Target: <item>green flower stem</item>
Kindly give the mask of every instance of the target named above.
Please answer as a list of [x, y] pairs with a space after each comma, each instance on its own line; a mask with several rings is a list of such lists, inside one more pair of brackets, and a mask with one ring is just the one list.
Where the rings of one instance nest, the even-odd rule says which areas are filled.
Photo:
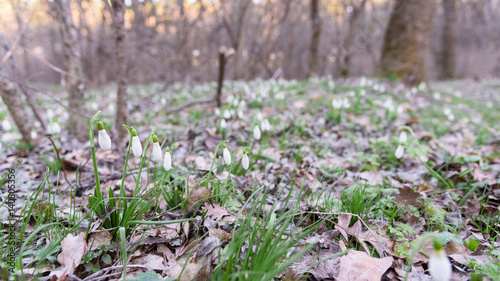
[[[93, 117], [90, 122], [89, 125], [89, 133], [90, 139], [91, 153], [93, 165], [95, 181], [96, 186], [95, 187], [94, 193], [98, 201], [99, 202], [103, 200], [104, 198], [101, 190], [98, 170], [97, 163], [95, 147], [94, 136], [94, 131], [93, 133], [94, 127], [93, 128], [95, 121], [96, 123], [97, 118], [100, 113], [100, 111], [98, 111]], [[100, 206], [98, 209], [99, 216], [100, 215], [104, 214], [105, 210], [105, 209], [104, 205], [99, 204]]]
[[227, 141], [229, 140], [226, 140], [222, 141], [216, 146], [214, 154], [214, 157], [211, 164], [210, 172], [214, 171], [213, 170], [213, 168], [216, 158], [217, 158], [217, 154], [219, 147], [225, 143], [229, 142]]
[[143, 153], [142, 153], [140, 165], [138, 174], [136, 182], [136, 186], [134, 190], [133, 196], [135, 197], [140, 191], [141, 188], [139, 184], [141, 180], [141, 175], [144, 164], [144, 161], [146, 156], [146, 152], [153, 135], [154, 135], [155, 129], [156, 128], [153, 128], [150, 133], [144, 145]]
[[[241, 147], [234, 152], [230, 166], [228, 170], [228, 175], [225, 181], [224, 182], [223, 190], [225, 190], [228, 182], [229, 181], [233, 165], [234, 165], [236, 156], [239, 151], [245, 149], [249, 149], [249, 147]], [[232, 190], [231, 188], [231, 191], [228, 191], [221, 202], [223, 202], [225, 203], [230, 194]]]

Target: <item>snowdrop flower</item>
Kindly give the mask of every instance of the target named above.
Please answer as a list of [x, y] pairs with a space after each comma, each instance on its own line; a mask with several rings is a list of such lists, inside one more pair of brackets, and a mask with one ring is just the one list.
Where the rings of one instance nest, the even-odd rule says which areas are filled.
[[395, 153], [395, 157], [398, 159], [402, 158], [402, 157], [404, 153], [404, 146], [400, 145], [399, 145], [396, 150]]
[[493, 103], [490, 101], [489, 102], [488, 101], [486, 105], [488, 108], [492, 108], [493, 107]]
[[446, 109], [445, 107], [443, 111], [444, 115], [448, 115], [451, 114], [451, 110], [450, 109], [446, 107]]
[[364, 87], [365, 85], [366, 87], [366, 82], [367, 82], [365, 77], [361, 77], [360, 82], [360, 86]]
[[425, 82], [423, 82], [418, 86], [418, 90], [420, 91], [424, 91], [425, 90], [427, 86]]
[[2, 143], [0, 141], [0, 151], [2, 151]]
[[231, 156], [229, 151], [226, 145], [224, 143], [223, 145], [223, 156], [224, 162], [228, 165], [232, 164], [231, 163]]
[[142, 146], [138, 135], [136, 130], [134, 129], [132, 129], [132, 150], [135, 157], [141, 157], [142, 153]]
[[241, 100], [240, 104], [239, 105], [240, 108], [245, 108], [246, 107], [246, 103], [245, 100]]
[[2, 127], [4, 131], [10, 131], [12, 127], [11, 123], [6, 119], [2, 121]]
[[37, 132], [36, 131], [32, 131], [31, 133], [31, 137], [32, 139], [36, 139], [37, 137]]
[[449, 113], [451, 114], [447, 115], [449, 121], [454, 121], [455, 117], [453, 113]]
[[440, 100], [441, 98], [441, 94], [438, 92], [434, 94], [434, 99], [436, 100]]
[[162, 153], [161, 148], [159, 144], [158, 139], [156, 135], [153, 135], [153, 142], [152, 155], [154, 160], [160, 162], [162, 158]]
[[227, 127], [227, 123], [225, 119], [221, 119], [220, 122], [220, 126], [223, 130], [224, 129]]
[[238, 118], [240, 119], [244, 119], [245, 116], [243, 111], [241, 110], [239, 110], [237, 116], [238, 114]]
[[261, 112], [258, 112], [256, 115], [257, 120], [262, 121], [263, 120], [263, 116]]
[[227, 109], [225, 109], [223, 113], [223, 118], [227, 119], [231, 118], [231, 112]]
[[407, 142], [407, 133], [404, 131], [403, 130], [400, 134], [399, 139], [400, 144]]
[[233, 102], [233, 106], [236, 107], [238, 106], [239, 102], [239, 100], [238, 99], [234, 99]]
[[397, 108], [397, 112], [398, 114], [402, 114], [404, 112], [404, 108], [400, 105], [398, 105]]
[[172, 167], [172, 160], [170, 150], [170, 148], [168, 147], [165, 154], [163, 166], [165, 170], [165, 171], [169, 171]]
[[380, 86], [377, 84], [376, 83], [373, 87], [373, 90], [378, 91]]
[[272, 129], [272, 127], [268, 120], [269, 119], [263, 119], [261, 124], [262, 130], [263, 131], [271, 131]]
[[100, 146], [102, 150], [110, 150], [111, 148], [111, 140], [105, 129], [103, 124], [101, 121], [97, 121], [97, 126], [99, 131], [98, 134], [98, 138], [99, 146]]
[[48, 109], [46, 113], [47, 117], [47, 119], [52, 120], [54, 117], [54, 111], [52, 109]]
[[257, 125], [255, 125], [253, 129], [253, 137], [254, 135], [255, 139], [260, 140], [261, 136], [261, 132], [259, 126]]
[[220, 109], [218, 108], [215, 109], [215, 114], [216, 116], [220, 116]]
[[416, 94], [418, 90], [417, 89], [416, 87], [412, 87], [411, 92], [412, 94]]
[[436, 240], [434, 242], [434, 251], [429, 260], [429, 272], [432, 277], [434, 281], [447, 281], [451, 280], [452, 272], [452, 266], [441, 244]]
[[56, 122], [51, 122], [50, 124], [49, 122], [48, 129], [48, 133], [51, 134], [57, 134], [61, 132], [61, 128], [59, 124]]
[[243, 151], [243, 154], [241, 162], [244, 169], [247, 170], [249, 167], [249, 158], [246, 152], [247, 151]]
[[342, 106], [346, 109], [350, 108], [351, 105], [348, 99], [346, 98], [344, 98], [342, 102]]
[[366, 90], [364, 89], [363, 89], [360, 91], [360, 95], [363, 96], [367, 95], [366, 94]]
[[379, 91], [380, 92], [382, 93], [386, 91], [384, 90], [386, 90], [384, 86], [380, 86]]
[[338, 109], [342, 108], [343, 101], [339, 99], [336, 99], [332, 100], [332, 105], [334, 109]]
[[350, 91], [348, 94], [349, 96], [354, 97], [355, 96], [355, 92], [354, 91]]

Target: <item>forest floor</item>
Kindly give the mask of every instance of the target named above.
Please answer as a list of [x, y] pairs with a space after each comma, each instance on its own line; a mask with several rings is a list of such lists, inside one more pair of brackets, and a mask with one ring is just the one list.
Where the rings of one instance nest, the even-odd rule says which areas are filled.
[[[97, 127], [94, 123], [96, 165], [93, 165], [90, 142], [79, 143], [68, 136], [65, 129], [68, 112], [45, 96], [38, 97], [38, 103], [52, 122], [62, 125], [61, 133], [51, 135], [58, 153], [47, 137], [39, 133], [33, 151], [21, 150], [14, 140], [18, 138], [16, 131], [3, 121], [0, 155], [1, 195], [0, 216], [2, 220], [0, 276], [5, 280], [13, 272], [28, 279], [58, 280], [113, 280], [125, 277], [129, 280], [388, 280], [403, 280], [408, 272], [410, 280], [432, 280], [428, 271], [434, 240], [442, 244], [453, 267], [452, 280], [500, 280], [500, 81], [456, 81], [425, 84], [410, 88], [383, 80], [363, 78], [336, 80], [226, 82], [223, 106], [219, 111], [211, 104], [198, 104], [173, 113], [167, 109], [214, 94], [215, 84], [130, 86], [129, 91], [129, 126], [136, 128], [145, 153], [137, 158], [126, 148], [103, 151], [97, 143]], [[108, 132], [113, 132], [114, 86], [87, 91], [89, 117], [101, 110], [99, 117]], [[155, 162], [151, 156], [153, 127], [165, 156], [167, 146], [171, 147], [172, 169], [166, 172], [162, 160]], [[249, 157], [249, 169], [244, 169], [241, 162], [244, 150]], [[5, 106], [0, 103], [0, 119], [9, 119]], [[224, 145], [230, 152], [230, 162], [223, 160]], [[100, 188], [95, 187], [96, 173], [100, 178]], [[8, 200], [13, 193], [16, 200]]]

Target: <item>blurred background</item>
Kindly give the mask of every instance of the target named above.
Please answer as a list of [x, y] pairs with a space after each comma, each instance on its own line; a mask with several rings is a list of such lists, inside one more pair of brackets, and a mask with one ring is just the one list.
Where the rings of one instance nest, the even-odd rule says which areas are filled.
[[[356, 76], [376, 74], [382, 51], [384, 36], [396, 1], [386, 0], [126, 0], [124, 15], [125, 38], [124, 42], [127, 83], [174, 82], [204, 82], [217, 80], [219, 47], [224, 46], [234, 49], [234, 56], [227, 62], [225, 79], [245, 80], [277, 78], [292, 79], [303, 79], [309, 76]], [[497, 0], [427, 0], [418, 2], [420, 6], [431, 5], [433, 22], [425, 58], [426, 78], [487, 78], [500, 76], [500, 8]], [[60, 84], [62, 80], [60, 69], [64, 69], [63, 44], [55, 0], [0, 0], [0, 31], [10, 45], [17, 41], [14, 56], [25, 80], [32, 83]], [[104, 85], [116, 80], [115, 31], [111, 2], [96, 0], [63, 0], [68, 3], [75, 30], [86, 87]], [[454, 62], [451, 73], [443, 73], [443, 58], [451, 48]]]

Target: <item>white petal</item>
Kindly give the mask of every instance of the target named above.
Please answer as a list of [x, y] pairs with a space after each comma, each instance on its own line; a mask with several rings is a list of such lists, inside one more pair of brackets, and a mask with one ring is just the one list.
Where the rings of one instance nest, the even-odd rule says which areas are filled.
[[138, 136], [134, 136], [132, 139], [132, 150], [135, 157], [141, 157], [142, 153], [142, 146], [140, 140]]
[[429, 261], [429, 272], [435, 281], [448, 281], [451, 279], [452, 273], [452, 267], [450, 262], [444, 251], [441, 250], [440, 253], [433, 253], [430, 258]]
[[402, 143], [406, 143], [407, 141], [407, 133], [404, 131], [403, 130], [400, 134], [399, 138], [399, 142]]
[[224, 162], [228, 165], [232, 164], [231, 163], [231, 156], [229, 151], [227, 147], [223, 149], [223, 154]]
[[227, 124], [225, 120], [226, 119], [221, 119], [220, 123], [220, 127], [224, 129], [225, 127], [226, 129]]
[[243, 154], [242, 161], [242, 165], [245, 170], [247, 170], [249, 167], [249, 158], [247, 154]]
[[111, 148], [111, 140], [104, 128], [103, 130], [99, 130], [98, 137], [99, 146], [100, 146], [102, 150], [110, 150]]
[[404, 153], [404, 146], [399, 145], [396, 150], [395, 153], [396, 158], [398, 159], [402, 158], [402, 157]]
[[162, 160], [162, 151], [160, 146], [158, 142], [154, 142], [153, 144], [152, 153], [153, 159], [158, 162]]
[[261, 132], [258, 126], [256, 126], [258, 125], [254, 126], [253, 132], [253, 136], [258, 140], [260, 140], [261, 136]]
[[231, 118], [231, 114], [229, 110], [227, 109], [223, 112], [223, 116], [226, 120], [227, 119]]
[[6, 131], [10, 131], [12, 127], [11, 123], [7, 120], [3, 120], [2, 125], [3, 130]]
[[164, 164], [163, 162], [164, 168], [167, 172], [168, 171], [172, 168], [171, 160], [171, 156], [170, 152], [166, 152], [164, 159]]

